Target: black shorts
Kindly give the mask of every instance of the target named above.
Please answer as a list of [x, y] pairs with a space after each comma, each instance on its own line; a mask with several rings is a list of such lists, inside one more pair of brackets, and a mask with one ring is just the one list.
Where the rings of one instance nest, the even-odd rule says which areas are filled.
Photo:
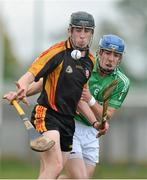
[[72, 150], [73, 136], [75, 129], [75, 124], [74, 119], [70, 116], [62, 115], [55, 111], [51, 109], [47, 109], [47, 108], [41, 105], [36, 105], [34, 108], [33, 113], [32, 111], [31, 121], [35, 128], [38, 132], [42, 133], [49, 130], [58, 130], [60, 134], [60, 142], [61, 150], [64, 151], [70, 151]]

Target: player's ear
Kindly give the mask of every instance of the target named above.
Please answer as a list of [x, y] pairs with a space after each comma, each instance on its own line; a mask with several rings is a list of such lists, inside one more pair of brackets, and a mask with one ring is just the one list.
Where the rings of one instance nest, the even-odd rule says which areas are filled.
[[97, 57], [101, 56], [102, 54], [102, 50], [100, 49], [98, 49], [96, 53]]
[[118, 61], [118, 65], [117, 63], [118, 66], [120, 64], [122, 59], [122, 55], [121, 55]]

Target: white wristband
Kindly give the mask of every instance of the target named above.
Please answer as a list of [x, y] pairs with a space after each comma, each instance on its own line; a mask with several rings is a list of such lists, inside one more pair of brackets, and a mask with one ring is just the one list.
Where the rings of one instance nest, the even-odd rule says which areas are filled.
[[95, 98], [92, 96], [92, 97], [88, 103], [88, 104], [90, 107], [94, 105], [96, 102]]

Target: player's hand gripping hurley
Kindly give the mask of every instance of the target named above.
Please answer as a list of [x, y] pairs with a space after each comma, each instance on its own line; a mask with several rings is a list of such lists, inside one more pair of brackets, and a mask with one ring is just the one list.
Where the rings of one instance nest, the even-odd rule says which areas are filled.
[[30, 142], [30, 146], [32, 150], [39, 152], [41, 152], [49, 150], [55, 143], [53, 140], [51, 140], [47, 137], [37, 132], [31, 123], [23, 110], [16, 100], [13, 100], [12, 103], [13, 107], [14, 106], [18, 113], [20, 117], [23, 121], [25, 126], [28, 131], [28, 134]]
[[110, 97], [113, 91], [117, 85], [118, 81], [117, 80], [113, 80], [111, 84], [107, 87], [106, 88], [103, 93], [103, 109], [101, 123], [102, 125], [107, 119], [107, 111], [109, 103]]

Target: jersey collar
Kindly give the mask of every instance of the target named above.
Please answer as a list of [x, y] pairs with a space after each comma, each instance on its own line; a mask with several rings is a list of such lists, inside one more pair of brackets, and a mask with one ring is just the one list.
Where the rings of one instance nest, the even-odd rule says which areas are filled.
[[69, 49], [73, 49], [72, 45], [71, 44], [69, 37], [68, 40], [66, 42], [66, 48]]

